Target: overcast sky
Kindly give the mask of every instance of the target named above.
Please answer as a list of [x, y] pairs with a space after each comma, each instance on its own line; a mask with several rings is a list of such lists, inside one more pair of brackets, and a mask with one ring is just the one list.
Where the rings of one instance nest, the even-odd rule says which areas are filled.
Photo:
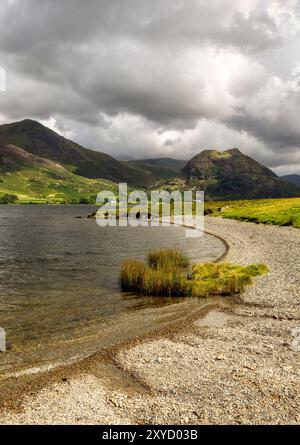
[[37, 119], [64, 135], [88, 147], [103, 151], [122, 159], [168, 156], [186, 160], [204, 149], [227, 149], [236, 147], [280, 173], [300, 173], [300, 1], [294, 0], [35, 0], [1, 0], [0, 19], [0, 66], [6, 70], [7, 92], [0, 92], [0, 123], [30, 118]]

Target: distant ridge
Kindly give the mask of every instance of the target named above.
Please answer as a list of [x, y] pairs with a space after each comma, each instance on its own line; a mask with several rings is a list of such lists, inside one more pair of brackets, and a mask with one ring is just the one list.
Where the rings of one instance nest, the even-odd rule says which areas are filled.
[[282, 179], [299, 187], [300, 187], [300, 175], [294, 174], [290, 175], [282, 176], [281, 179]]
[[146, 175], [152, 177], [153, 179], [152, 183], [170, 179], [179, 175], [183, 167], [186, 165], [187, 161], [180, 160], [169, 158], [156, 158], [152, 159], [148, 159], [129, 161], [125, 161], [127, 164], [136, 169], [138, 169]]
[[128, 161], [128, 162], [145, 164], [154, 166], [168, 168], [180, 171], [188, 162], [187, 160], [179, 160], [171, 158], [154, 158], [152, 159], [147, 159], [132, 161]]

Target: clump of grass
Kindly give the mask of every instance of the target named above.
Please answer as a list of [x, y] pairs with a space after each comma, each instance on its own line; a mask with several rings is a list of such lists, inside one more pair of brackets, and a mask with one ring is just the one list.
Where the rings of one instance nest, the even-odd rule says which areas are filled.
[[162, 269], [166, 270], [183, 269], [189, 267], [189, 260], [187, 256], [179, 250], [173, 249], [166, 249], [162, 250], [159, 250], [148, 253], [147, 262], [149, 266], [155, 269]]
[[141, 262], [131, 261], [127, 261], [122, 265], [121, 278], [121, 286], [124, 291], [132, 291], [148, 296], [186, 296], [189, 283], [186, 277], [180, 272], [160, 269], [155, 269], [148, 266]]
[[268, 270], [267, 266], [260, 264], [256, 264], [248, 266], [241, 266], [227, 263], [219, 264], [209, 264], [199, 264], [194, 266], [191, 278], [193, 283], [192, 288], [192, 292], [193, 296], [202, 297], [206, 297], [214, 295], [232, 295], [242, 292], [246, 286], [252, 284], [252, 278], [257, 276], [266, 274]]
[[150, 252], [147, 258], [147, 264], [139, 261], [132, 260], [128, 260], [123, 263], [121, 271], [121, 285], [123, 290], [137, 292], [143, 295], [156, 296], [186, 296], [188, 287], [191, 294], [191, 286], [183, 270], [188, 267], [189, 261], [186, 255], [177, 250], [166, 249], [157, 251]]
[[122, 266], [120, 281], [123, 290], [135, 292], [148, 296], [185, 297], [191, 296], [207, 298], [206, 297], [219, 295], [224, 296], [231, 295], [242, 292], [246, 286], [252, 284], [252, 278], [261, 275], [266, 274], [268, 270], [267, 266], [260, 264], [255, 264], [248, 266], [240, 266], [226, 263], [220, 264], [209, 263], [205, 264], [198, 264], [193, 267], [192, 272], [189, 276], [187, 269], [189, 261], [186, 255], [177, 250], [161, 250], [148, 253], [147, 263], [139, 261], [131, 260], [125, 261]]

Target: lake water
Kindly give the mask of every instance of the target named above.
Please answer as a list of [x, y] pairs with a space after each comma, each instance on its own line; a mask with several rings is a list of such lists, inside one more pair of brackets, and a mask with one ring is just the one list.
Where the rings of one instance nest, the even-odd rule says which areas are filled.
[[198, 238], [185, 238], [185, 230], [180, 227], [138, 228], [99, 228], [94, 220], [76, 219], [77, 216], [85, 216], [96, 208], [91, 206], [0, 206], [0, 326], [6, 330], [11, 349], [5, 354], [0, 354], [0, 378], [8, 377], [9, 373], [34, 371], [53, 364], [71, 361], [90, 354], [100, 348], [107, 347], [185, 316], [198, 309], [203, 302], [196, 299], [142, 298], [135, 295], [121, 293], [119, 286], [119, 272], [122, 261], [127, 258], [144, 259], [149, 250], [165, 247], [175, 247], [186, 251], [192, 262], [215, 260], [224, 253], [225, 247], [221, 241], [209, 235]]

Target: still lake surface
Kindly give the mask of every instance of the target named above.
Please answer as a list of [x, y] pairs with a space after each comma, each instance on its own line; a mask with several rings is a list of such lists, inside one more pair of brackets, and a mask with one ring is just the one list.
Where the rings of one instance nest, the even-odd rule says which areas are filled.
[[[121, 293], [119, 286], [119, 273], [122, 260], [129, 258], [144, 259], [150, 249], [173, 247], [185, 250], [192, 262], [215, 260], [224, 253], [225, 247], [219, 239], [206, 234], [201, 238], [186, 238], [184, 227], [132, 228], [99, 228], [94, 220], [84, 218], [96, 208], [92, 206], [0, 206], [0, 326], [7, 331], [7, 339], [12, 348], [6, 353], [0, 355], [0, 377], [4, 378], [14, 373], [34, 372], [61, 363], [70, 362], [90, 354], [100, 348], [107, 347], [171, 322], [197, 310], [205, 301], [196, 299], [142, 298], [135, 295]], [[80, 215], [84, 219], [76, 219]]]

